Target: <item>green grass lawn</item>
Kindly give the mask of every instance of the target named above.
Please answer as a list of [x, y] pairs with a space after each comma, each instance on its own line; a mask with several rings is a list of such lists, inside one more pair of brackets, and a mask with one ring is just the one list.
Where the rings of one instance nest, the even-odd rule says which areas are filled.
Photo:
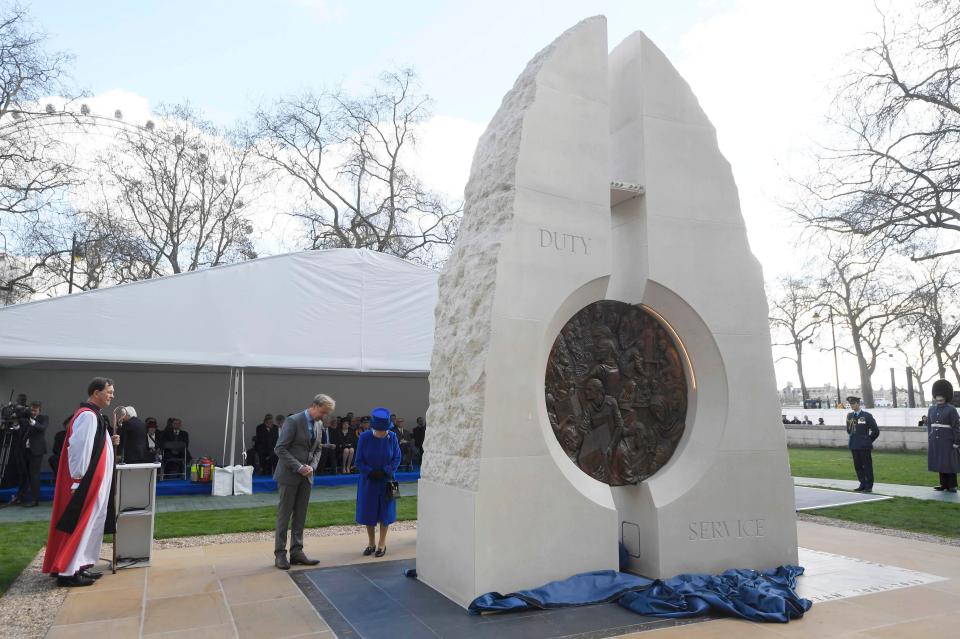
[[951, 538], [960, 538], [960, 504], [900, 497], [886, 500], [845, 506], [805, 511], [805, 514], [812, 514], [840, 520], [869, 524], [881, 527], [931, 534]]
[[0, 524], [0, 595], [4, 592], [34, 557], [39, 550], [45, 545], [49, 523], [42, 521]]
[[[176, 537], [275, 530], [276, 507], [253, 508], [158, 513], [155, 522], [155, 538], [160, 539]], [[48, 530], [49, 522], [0, 523], [0, 595], [4, 592], [45, 544]], [[312, 503], [308, 511], [306, 527], [311, 528], [355, 523], [355, 502], [351, 500]], [[397, 502], [398, 520], [414, 520], [417, 516], [417, 497], [404, 497]]]
[[[849, 450], [834, 448], [789, 448], [792, 475], [803, 477], [857, 480]], [[927, 470], [927, 452], [899, 452], [873, 451], [873, 459], [875, 482], [880, 483], [931, 486], [937, 481], [937, 476]]]

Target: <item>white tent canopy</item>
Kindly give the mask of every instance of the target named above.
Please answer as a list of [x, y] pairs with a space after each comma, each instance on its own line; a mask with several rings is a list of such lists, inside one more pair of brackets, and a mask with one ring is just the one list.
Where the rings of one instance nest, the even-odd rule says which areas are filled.
[[392, 256], [366, 250], [334, 249], [288, 254], [2, 308], [0, 312], [0, 365], [42, 360], [280, 368], [368, 372], [429, 372], [434, 330], [434, 309], [437, 298], [437, 273]]

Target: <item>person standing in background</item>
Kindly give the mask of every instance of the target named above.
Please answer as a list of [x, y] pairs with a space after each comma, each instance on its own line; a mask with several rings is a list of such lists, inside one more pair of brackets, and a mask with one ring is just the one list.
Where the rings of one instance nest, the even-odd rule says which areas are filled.
[[849, 437], [848, 447], [851, 451], [859, 485], [854, 491], [861, 492], [872, 492], [874, 481], [872, 458], [872, 452], [873, 442], [879, 437], [880, 432], [875, 419], [870, 413], [861, 409], [861, 401], [859, 397], [851, 396], [846, 399], [850, 405], [851, 411], [847, 416], [847, 430]]
[[935, 403], [929, 407], [927, 416], [928, 444], [928, 470], [939, 473], [939, 483], [933, 490], [957, 493], [957, 474], [960, 470], [960, 417], [956, 408], [948, 402], [953, 396], [953, 386], [944, 378], [933, 383], [932, 394]]
[[118, 463], [124, 463], [128, 464], [153, 462], [154, 458], [149, 457], [147, 449], [147, 429], [143, 421], [138, 418], [136, 410], [133, 406], [119, 408], [117, 420], [119, 425], [120, 445]]
[[24, 466], [25, 466], [18, 494], [22, 507], [32, 507], [39, 505], [40, 485], [40, 471], [42, 458], [47, 452], [45, 433], [48, 423], [48, 416], [42, 414], [42, 406], [40, 401], [32, 401], [30, 408], [30, 415], [26, 422], [26, 429], [22, 436]]

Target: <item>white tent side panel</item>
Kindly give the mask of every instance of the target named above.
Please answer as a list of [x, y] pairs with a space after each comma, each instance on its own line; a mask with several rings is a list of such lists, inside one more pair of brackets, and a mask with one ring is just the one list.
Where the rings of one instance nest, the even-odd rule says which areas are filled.
[[336, 249], [289, 254], [3, 308], [0, 312], [0, 362], [15, 359], [204, 365], [374, 372], [429, 372], [437, 294], [437, 274], [431, 270], [388, 255], [364, 250]]

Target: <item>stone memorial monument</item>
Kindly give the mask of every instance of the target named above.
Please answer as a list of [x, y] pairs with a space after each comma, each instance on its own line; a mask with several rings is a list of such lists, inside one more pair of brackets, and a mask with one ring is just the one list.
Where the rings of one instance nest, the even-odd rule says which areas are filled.
[[478, 143], [465, 193], [466, 205], [458, 243], [440, 279], [424, 460], [420, 482], [417, 563], [420, 580], [464, 606], [480, 593], [530, 588], [583, 571], [618, 568], [618, 542], [627, 550], [631, 570], [651, 577], [739, 568], [766, 568], [797, 561], [793, 488], [779, 415], [761, 270], [750, 250], [731, 168], [719, 151], [714, 130], [685, 81], [645, 35], [635, 32], [608, 55], [605, 18], [595, 17], [576, 25], [538, 54], [521, 74]]

